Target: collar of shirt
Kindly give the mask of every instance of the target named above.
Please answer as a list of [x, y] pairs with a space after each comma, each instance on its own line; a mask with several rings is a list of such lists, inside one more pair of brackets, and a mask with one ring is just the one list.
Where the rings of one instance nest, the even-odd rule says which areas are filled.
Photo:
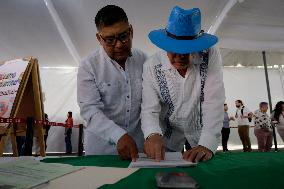
[[[110, 58], [103, 48], [104, 47], [100, 47], [100, 54], [102, 54], [105, 59], [113, 64], [117, 67], [117, 66], [121, 67], [116, 61]], [[126, 61], [125, 62], [125, 70], [126, 68], [127, 62], [130, 60], [128, 59], [132, 57], [128, 57]]]

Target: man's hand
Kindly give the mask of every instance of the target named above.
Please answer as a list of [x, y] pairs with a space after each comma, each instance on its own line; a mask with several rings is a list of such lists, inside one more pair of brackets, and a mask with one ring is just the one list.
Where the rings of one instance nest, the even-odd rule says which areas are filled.
[[118, 141], [117, 145], [117, 149], [119, 156], [124, 160], [128, 160], [130, 159], [135, 162], [138, 157], [138, 150], [135, 141], [131, 138], [133, 137], [129, 136], [126, 132]]
[[159, 134], [155, 134], [146, 139], [146, 141], [144, 143], [144, 151], [148, 158], [156, 159], [154, 160], [158, 162], [164, 160], [165, 154], [165, 149], [163, 139]]
[[183, 153], [183, 159], [187, 160], [185, 161], [195, 162], [206, 161], [210, 160], [213, 156], [212, 150], [211, 152], [208, 148], [207, 148], [203, 146], [199, 146], [201, 145], [197, 146]]

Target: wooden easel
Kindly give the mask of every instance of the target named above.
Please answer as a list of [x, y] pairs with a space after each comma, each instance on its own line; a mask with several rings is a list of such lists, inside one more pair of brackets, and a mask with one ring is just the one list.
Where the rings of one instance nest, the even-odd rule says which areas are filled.
[[[29, 62], [26, 69], [23, 73], [19, 88], [18, 89], [13, 105], [10, 115], [10, 118], [22, 118], [33, 117], [37, 120], [44, 120], [44, 111], [43, 107], [41, 87], [40, 82], [38, 62], [37, 59], [30, 58], [28, 59], [22, 59]], [[1, 137], [0, 144], [0, 156], [4, 155], [3, 154], [5, 145], [9, 136], [11, 139], [12, 147], [14, 156], [18, 156], [17, 145], [16, 140], [16, 136], [26, 136], [26, 124], [16, 124], [18, 125], [9, 124], [5, 132], [7, 132]], [[34, 136], [37, 137], [38, 142], [40, 149], [40, 155], [45, 157], [44, 133], [42, 125], [36, 125], [34, 128]]]

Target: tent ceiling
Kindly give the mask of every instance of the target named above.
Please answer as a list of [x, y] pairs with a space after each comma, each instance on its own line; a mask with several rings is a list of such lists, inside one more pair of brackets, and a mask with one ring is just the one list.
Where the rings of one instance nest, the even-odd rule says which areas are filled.
[[284, 1], [280, 0], [245, 0], [244, 2], [238, 3], [231, 9], [221, 25], [217, 33], [221, 40], [219, 45], [223, 48], [247, 50], [264, 50], [283, 51], [284, 49], [284, 5]]
[[[165, 27], [170, 9], [175, 5], [179, 5], [185, 8], [198, 7], [202, 10], [202, 19], [203, 29], [208, 30], [211, 24], [215, 22], [216, 18], [229, 0], [183, 0], [179, 1], [171, 0], [157, 0], [153, 1], [147, 0], [115, 0], [98, 1], [90, 0], [68, 0], [68, 4], [65, 0], [50, 0], [59, 16], [67, 32], [77, 51], [80, 58], [87, 56], [90, 52], [99, 47], [95, 37], [96, 30], [93, 21], [94, 16], [99, 9], [107, 4], [116, 4], [124, 8], [129, 17], [130, 21], [134, 28], [134, 46], [143, 50], [150, 55], [158, 50], [155, 46], [151, 44], [147, 38], [148, 32], [153, 29]], [[0, 1], [0, 60], [3, 60], [17, 57], [31, 56], [38, 57], [41, 66], [77, 66], [76, 62], [73, 58], [68, 50], [46, 5], [44, 0], [31, 0], [27, 1], [17, 0]], [[240, 49], [253, 51], [258, 50], [284, 51], [284, 2], [281, 0], [245, 0], [244, 2], [236, 4], [228, 13], [217, 32], [220, 40], [219, 47], [224, 48], [221, 53], [224, 57], [224, 65], [234, 65], [240, 61], [240, 57], [248, 57], [243, 61], [243, 65], [254, 65], [262, 64], [262, 61], [249, 61], [253, 56], [243, 51], [239, 51], [235, 53], [227, 49]], [[279, 59], [284, 65], [282, 53], [275, 53], [275, 62], [274, 58], [271, 64], [275, 64]], [[229, 57], [230, 54], [235, 56]]]
[[[225, 49], [221, 48], [220, 50], [222, 57], [224, 67], [225, 66], [252, 66], [254, 67], [259, 66], [263, 66], [263, 59], [262, 52], [260, 51], [249, 51], [237, 50]], [[277, 65], [281, 67], [284, 65], [284, 53], [280, 52], [266, 52], [266, 56], [267, 64], [271, 66]]]
[[16, 0], [0, 1], [0, 60], [4, 60], [13, 58], [17, 58], [29, 56], [33, 56], [39, 58], [41, 66], [57, 66], [64, 65], [75, 66], [75, 62], [70, 55], [61, 37], [58, 32], [52, 19], [43, 1], [39, 0], [30, 0], [26, 1]]

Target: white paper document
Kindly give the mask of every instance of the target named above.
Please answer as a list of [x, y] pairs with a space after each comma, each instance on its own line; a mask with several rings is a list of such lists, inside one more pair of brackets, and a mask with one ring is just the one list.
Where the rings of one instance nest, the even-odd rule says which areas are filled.
[[0, 163], [0, 188], [7, 189], [18, 189], [31, 188], [41, 184], [46, 183], [54, 179], [72, 172], [82, 169], [82, 167], [77, 167], [69, 165], [64, 164], [48, 163], [44, 163], [34, 160], [26, 158], [21, 158], [24, 160], [15, 160], [5, 163]]
[[139, 153], [139, 157], [136, 162], [131, 162], [129, 166], [129, 168], [150, 168], [177, 167], [182, 167], [195, 166], [197, 163], [186, 161], [182, 158], [182, 154], [179, 152], [166, 152], [165, 155], [165, 159], [160, 161], [161, 162], [157, 162], [153, 159], [147, 158], [147, 156], [145, 154], [141, 153]]
[[32, 189], [88, 189], [93, 189], [98, 188], [106, 184], [113, 184], [137, 171], [138, 169], [113, 168], [111, 167], [98, 167], [88, 166], [86, 168], [58, 178], [47, 183], [46, 183]]

